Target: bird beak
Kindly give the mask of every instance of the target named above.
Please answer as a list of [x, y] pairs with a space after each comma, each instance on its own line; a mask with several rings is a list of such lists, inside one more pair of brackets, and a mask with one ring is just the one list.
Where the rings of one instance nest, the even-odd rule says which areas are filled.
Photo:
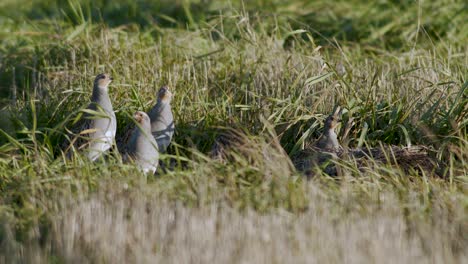
[[111, 77], [110, 76], [110, 80], [113, 81], [115, 79]]

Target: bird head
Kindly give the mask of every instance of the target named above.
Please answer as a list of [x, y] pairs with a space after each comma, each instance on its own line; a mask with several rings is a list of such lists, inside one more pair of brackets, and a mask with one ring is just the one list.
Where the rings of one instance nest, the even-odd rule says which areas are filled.
[[102, 74], [98, 74], [95, 79], [94, 84], [96, 86], [99, 88], [104, 89], [106, 89], [110, 83], [113, 79], [110, 75], [105, 73], [100, 73]]
[[140, 111], [136, 111], [134, 115], [134, 119], [140, 124], [146, 123], [144, 122], [150, 123], [150, 119], [148, 115], [144, 112]]
[[327, 117], [327, 118], [325, 121], [325, 129], [330, 129], [334, 130], [338, 125], [341, 121], [341, 113], [339, 105], [335, 110], [333, 114]]
[[158, 101], [167, 102], [167, 103], [171, 101], [172, 97], [172, 93], [170, 91], [168, 86], [164, 86], [160, 88], [158, 92]]

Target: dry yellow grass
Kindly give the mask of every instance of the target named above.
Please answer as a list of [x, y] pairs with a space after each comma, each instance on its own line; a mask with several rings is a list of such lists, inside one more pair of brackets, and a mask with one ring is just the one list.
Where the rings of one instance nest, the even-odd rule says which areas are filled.
[[[0, 74], [0, 263], [468, 263], [468, 239], [468, 142], [467, 24], [463, 16], [466, 4], [454, 0], [416, 1], [302, 0], [286, 1], [268, 0], [227, 3], [223, 1], [77, 0], [6, 0], [0, 5]], [[123, 164], [120, 155], [113, 153], [104, 161], [91, 163], [77, 155], [71, 160], [65, 160], [59, 148], [68, 120], [89, 103], [92, 80], [99, 72], [110, 72], [115, 79], [110, 88], [110, 95], [117, 117], [119, 134], [124, 134], [132, 113], [147, 110], [155, 103], [157, 88], [168, 84], [174, 92], [172, 104], [177, 129], [164, 161], [172, 159], [174, 168], [155, 177], [144, 175], [131, 165]], [[430, 148], [436, 159], [447, 165], [442, 179], [410, 170], [406, 171], [369, 160], [370, 167], [360, 170], [352, 160], [337, 160], [341, 177], [330, 178], [319, 168], [314, 168], [314, 178], [307, 180], [294, 169], [290, 159], [320, 136], [325, 118], [337, 104], [343, 108], [343, 122], [355, 118], [347, 144], [351, 147], [389, 145], [421, 145]], [[244, 128], [240, 144], [231, 144], [221, 161], [207, 156], [222, 126]]]

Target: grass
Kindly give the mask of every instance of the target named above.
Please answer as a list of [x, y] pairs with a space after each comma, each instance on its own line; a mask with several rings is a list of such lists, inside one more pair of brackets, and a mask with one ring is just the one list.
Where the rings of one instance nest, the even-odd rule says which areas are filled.
[[[0, 261], [10, 263], [127, 262], [312, 262], [323, 263], [402, 262], [464, 263], [468, 257], [467, 224], [468, 83], [466, 79], [467, 57], [466, 4], [462, 1], [380, 1], [376, 4], [358, 0], [329, 3], [325, 1], [193, 1], [135, 1], [40, 0], [36, 1], [1, 1], [0, 16]], [[89, 100], [93, 77], [100, 72], [109, 72], [115, 79], [110, 88], [110, 95], [116, 111], [119, 133], [132, 122], [129, 117], [136, 110], [148, 110], [154, 103], [158, 87], [167, 84], [175, 91], [172, 105], [176, 122], [176, 135], [164, 160], [172, 158], [182, 165], [157, 177], [143, 176], [135, 167], [122, 163], [119, 155], [113, 154], [105, 161], [90, 163], [79, 156], [72, 160], [65, 160], [58, 147], [68, 123]], [[431, 149], [447, 167], [444, 179], [381, 165], [362, 172], [353, 164], [340, 162], [344, 177], [331, 178], [323, 173], [308, 181], [292, 167], [289, 157], [319, 136], [325, 118], [336, 105], [344, 107], [344, 122], [353, 117], [356, 123], [351, 130], [349, 145], [420, 144]], [[208, 154], [220, 127], [244, 128], [248, 135], [245, 146], [234, 151], [228, 163], [209, 159]]]

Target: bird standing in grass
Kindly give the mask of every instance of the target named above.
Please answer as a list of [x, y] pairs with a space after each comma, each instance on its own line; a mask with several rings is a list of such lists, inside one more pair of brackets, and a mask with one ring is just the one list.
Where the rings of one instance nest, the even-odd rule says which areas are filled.
[[159, 154], [157, 142], [151, 134], [151, 122], [149, 116], [145, 112], [139, 111], [134, 114], [135, 121], [136, 119], [137, 127], [133, 131], [127, 146], [127, 152], [124, 158], [125, 162], [132, 161], [145, 173], [150, 172], [154, 174], [158, 166], [159, 158]]
[[104, 153], [110, 149], [113, 144], [115, 138], [117, 125], [116, 117], [108, 93], [108, 87], [112, 80], [109, 74], [98, 74], [95, 79], [91, 98], [91, 102], [87, 108], [83, 111], [84, 113], [81, 117], [75, 124], [71, 132], [74, 136], [65, 151], [66, 153], [72, 148], [85, 151], [86, 156], [93, 161], [100, 157]]
[[158, 94], [157, 102], [149, 112], [148, 114], [151, 120], [151, 132], [155, 139], [158, 145], [159, 151], [162, 153], [166, 152], [167, 148], [171, 142], [174, 133], [175, 127], [173, 115], [171, 107], [172, 94], [167, 86], [164, 86], [159, 89]]
[[341, 116], [340, 107], [337, 107], [333, 114], [329, 115], [325, 121], [324, 130], [322, 134], [314, 146], [319, 150], [328, 151], [338, 151], [341, 147], [338, 141], [338, 137], [335, 130], [341, 120]]
[[[149, 135], [151, 135], [155, 141], [157, 145], [159, 153], [164, 153], [171, 142], [175, 129], [174, 120], [170, 103], [172, 98], [172, 94], [167, 86], [163, 86], [158, 91], [156, 104], [153, 107], [147, 114], [150, 120], [150, 130]], [[117, 147], [124, 157], [128, 156], [131, 137], [136, 133], [137, 127], [134, 129], [130, 123], [123, 131], [125, 132], [116, 138]], [[165, 165], [161, 162], [161, 169]]]
[[339, 107], [335, 112], [326, 119], [324, 130], [321, 136], [317, 142], [313, 147], [303, 150], [297, 155], [293, 159], [297, 169], [309, 173], [313, 166], [320, 166], [324, 167], [324, 172], [330, 175], [336, 175], [338, 170], [336, 165], [329, 164], [330, 159], [341, 160], [350, 158], [355, 160], [358, 167], [361, 170], [366, 167], [371, 167], [378, 163], [382, 164], [386, 164], [398, 167], [408, 173], [411, 169], [429, 174], [436, 173], [439, 177], [441, 164], [435, 159], [430, 156], [426, 147], [420, 146], [401, 147], [397, 146], [384, 146], [371, 148], [345, 149], [339, 144], [335, 129], [341, 120], [340, 115]]
[[338, 137], [335, 130], [339, 123], [341, 114], [340, 107], [337, 107], [333, 113], [326, 118], [323, 131], [320, 137], [315, 143], [294, 155], [292, 158], [294, 164], [297, 169], [304, 172], [309, 176], [312, 174], [312, 169], [317, 166], [322, 167], [327, 174], [336, 174], [336, 167], [332, 164], [330, 164], [332, 159], [337, 158], [338, 153], [340, 152], [342, 148], [338, 141]]

